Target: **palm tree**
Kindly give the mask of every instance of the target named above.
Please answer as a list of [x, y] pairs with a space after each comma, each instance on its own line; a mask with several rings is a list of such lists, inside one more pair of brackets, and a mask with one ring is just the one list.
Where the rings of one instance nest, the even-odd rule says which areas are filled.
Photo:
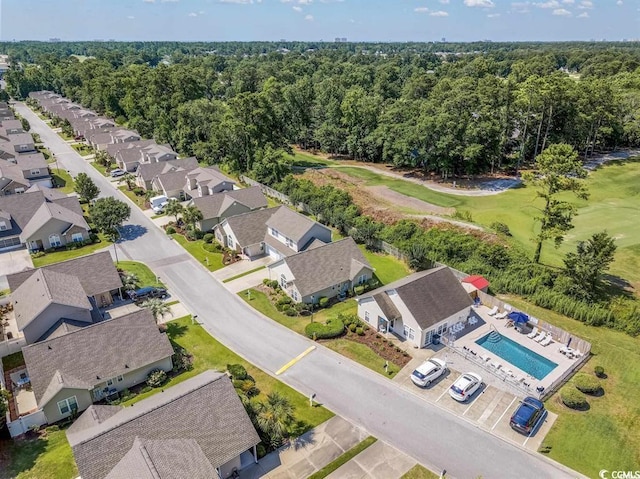
[[123, 286], [126, 291], [133, 290], [134, 290], [138, 287], [139, 283], [139, 279], [136, 274], [132, 273], [127, 273], [122, 276], [122, 280]]
[[159, 298], [152, 298], [142, 303], [141, 307], [149, 310], [155, 319], [156, 323], [158, 323], [158, 319], [164, 317], [167, 313], [172, 314], [169, 306]]
[[125, 182], [128, 190], [132, 190], [135, 184], [136, 178], [133, 174], [129, 173], [124, 174], [119, 181], [120, 182]]
[[176, 225], [179, 221], [179, 215], [183, 213], [185, 209], [183, 205], [178, 201], [169, 201], [169, 203], [165, 206], [164, 211], [167, 215], [171, 215], [175, 217]]
[[203, 216], [200, 210], [194, 205], [190, 205], [185, 208], [182, 214], [184, 220], [192, 229], [196, 230], [196, 223], [202, 220]]
[[282, 444], [283, 439], [287, 435], [289, 428], [295, 421], [294, 408], [286, 397], [277, 392], [273, 392], [267, 396], [266, 402], [260, 402], [255, 407], [255, 417], [256, 425], [268, 439], [272, 447], [277, 447]]

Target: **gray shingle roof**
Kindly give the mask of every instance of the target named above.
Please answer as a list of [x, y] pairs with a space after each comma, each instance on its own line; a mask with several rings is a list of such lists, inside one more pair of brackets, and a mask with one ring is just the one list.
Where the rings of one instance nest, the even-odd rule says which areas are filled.
[[92, 307], [78, 279], [74, 276], [52, 271], [40, 269], [35, 271], [22, 285], [13, 292], [12, 297], [17, 325], [21, 331], [46, 308], [53, 303], [91, 311]]
[[[258, 443], [259, 438], [230, 380], [225, 374], [212, 371], [207, 371], [139, 402], [133, 407], [124, 408], [119, 412], [92, 428], [77, 429], [73, 424], [67, 431], [67, 437], [72, 448], [82, 479], [103, 479], [110, 473], [133, 447], [136, 439], [161, 441], [170, 440], [195, 440], [213, 468], [219, 467]], [[184, 477], [166, 461], [162, 461], [178, 477]], [[187, 450], [187, 446], [183, 444], [182, 449]]]
[[[78, 278], [85, 292], [85, 296], [93, 296], [122, 287], [121, 279], [108, 251], [96, 253], [49, 265], [42, 267], [41, 269], [54, 271], [74, 276]], [[10, 288], [13, 292], [19, 286], [37, 270], [32, 269], [6, 276]]]
[[355, 280], [354, 276], [364, 267], [373, 269], [351, 237], [347, 237], [341, 240], [308, 250], [283, 259], [293, 274], [296, 287], [302, 296], [310, 295], [340, 283]]
[[63, 199], [67, 198], [67, 195], [56, 189], [46, 187], [39, 183], [36, 183], [29, 188], [25, 193], [30, 193], [38, 191], [42, 193], [47, 200], [52, 201]]
[[148, 181], [152, 180], [156, 176], [167, 173], [171, 171], [180, 169], [184, 171], [189, 171], [198, 167], [198, 163], [196, 157], [190, 157], [188, 158], [173, 160], [169, 160], [165, 162], [141, 164], [138, 168], [137, 173], [143, 180]]
[[362, 297], [376, 296], [381, 293], [395, 289], [399, 297], [409, 310], [422, 329], [426, 329], [472, 305], [471, 299], [451, 270], [445, 266], [413, 274], [407, 277], [377, 289]]
[[46, 224], [50, 220], [55, 219], [71, 225], [75, 225], [88, 231], [89, 227], [83, 216], [55, 202], [43, 202], [23, 230], [21, 234], [22, 241], [24, 242]]
[[137, 479], [178, 479], [182, 478], [197, 479], [210, 479], [217, 476], [217, 472], [211, 464], [196, 441], [191, 439], [146, 440], [136, 437], [133, 446], [116, 466], [110, 472], [105, 479], [129, 479], [133, 477]]
[[158, 175], [154, 180], [154, 185], [156, 181], [164, 191], [169, 192], [175, 190], [183, 190], [186, 185], [186, 171], [173, 171], [164, 174]]
[[88, 389], [107, 380], [169, 357], [173, 354], [173, 349], [166, 335], [160, 332], [152, 315], [148, 310], [142, 310], [121, 317], [97, 323], [61, 336], [23, 347], [23, 353], [33, 389], [38, 404], [41, 408], [59, 390], [66, 387], [79, 387]]
[[234, 180], [223, 174], [218, 167], [214, 166], [210, 166], [208, 167], [200, 167], [194, 170], [188, 174], [188, 178], [196, 178], [197, 182], [203, 184], [209, 185], [211, 186], [220, 183], [225, 182], [235, 184]]
[[236, 190], [217, 193], [201, 197], [194, 198], [192, 203], [202, 212], [204, 220], [221, 217], [226, 209], [232, 205], [236, 201], [241, 204], [252, 210], [268, 207], [267, 200], [259, 187], [251, 187]]
[[280, 233], [297, 242], [316, 224], [320, 225], [322, 228], [329, 229], [324, 226], [299, 213], [296, 212], [282, 205], [267, 222], [267, 226], [275, 229]]
[[225, 220], [226, 224], [231, 228], [239, 244], [243, 247], [260, 243], [264, 241], [267, 230], [266, 222], [275, 212], [279, 207], [254, 211], [230, 217]]
[[150, 139], [148, 140], [143, 140], [131, 142], [119, 143], [107, 145], [106, 150], [110, 156], [115, 157], [118, 152], [122, 150], [131, 149], [138, 149], [154, 144], [156, 140]]
[[40, 169], [42, 173], [46, 172], [48, 165], [42, 153], [34, 153], [30, 154], [24, 154], [16, 155], [15, 159], [17, 166], [23, 170], [32, 169]]

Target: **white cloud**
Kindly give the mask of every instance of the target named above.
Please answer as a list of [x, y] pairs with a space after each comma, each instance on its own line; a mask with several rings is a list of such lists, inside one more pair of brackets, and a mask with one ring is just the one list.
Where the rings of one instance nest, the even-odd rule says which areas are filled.
[[440, 0], [438, 1], [442, 4], [449, 4], [450, 2], [450, 0]]
[[176, 3], [180, 1], [181, 0], [161, 0], [161, 3]]
[[490, 18], [496, 18], [501, 16], [501, 14], [499, 13], [496, 13], [492, 14], [487, 14], [487, 17]]
[[293, 3], [303, 5], [309, 5], [314, 1], [312, 0], [280, 0], [282, 4], [283, 3]]
[[620, 6], [621, 5], [623, 5], [623, 0], [619, 0], [615, 3]]
[[559, 2], [556, 0], [549, 0], [551, 1], [541, 2], [534, 2], [533, 6], [534, 5], [537, 7], [546, 9], [551, 8], [559, 8], [560, 6]]
[[577, 18], [589, 18], [589, 13], [585, 11], [580, 14], [579, 14]]
[[[217, 0], [221, 3], [241, 4], [253, 4], [253, 0]], [[167, 0], [163, 0], [161, 1], [165, 1]], [[172, 1], [174, 0], [170, 0]]]
[[130, 20], [136, 19], [135, 18], [135, 16], [127, 16], [126, 18]]
[[439, 17], [447, 17], [449, 16], [448, 12], [444, 11], [434, 11], [429, 14], [430, 16]]
[[302, 12], [302, 7], [301, 7], [297, 5], [296, 5], [292, 7], [293, 10], [299, 13]]
[[314, 19], [315, 18], [311, 15], [309, 14], [304, 17], [304, 20], [309, 21], [313, 21]]
[[529, 8], [531, 4], [528, 0], [524, 2], [512, 2], [511, 5], [512, 8], [515, 13], [529, 13]]
[[575, 0], [562, 0], [562, 3], [567, 4], [574, 4], [575, 2]]
[[415, 12], [420, 13], [425, 13], [429, 11], [429, 8], [425, 7], [418, 7], [414, 9]]
[[553, 15], [558, 16], [571, 16], [571, 12], [563, 8], [559, 8], [561, 9], [556, 9], [552, 11]]
[[471, 7], [491, 8], [495, 7], [495, 5], [492, 0], [464, 0], [464, 5]]
[[592, 9], [594, 6], [593, 2], [589, 0], [582, 0], [578, 6], [578, 9]]
[[198, 14], [194, 12], [191, 12], [187, 15], [190, 17], [197, 17], [198, 15]]
[[155, 0], [143, 0], [144, 3], [155, 3]]

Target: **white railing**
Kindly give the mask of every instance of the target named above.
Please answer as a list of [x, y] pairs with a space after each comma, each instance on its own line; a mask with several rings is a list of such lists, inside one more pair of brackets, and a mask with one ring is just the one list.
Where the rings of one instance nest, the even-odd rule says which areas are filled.
[[43, 411], [40, 410], [35, 412], [18, 418], [17, 420], [6, 423], [12, 438], [27, 433], [34, 425], [39, 427], [47, 423], [46, 417]]

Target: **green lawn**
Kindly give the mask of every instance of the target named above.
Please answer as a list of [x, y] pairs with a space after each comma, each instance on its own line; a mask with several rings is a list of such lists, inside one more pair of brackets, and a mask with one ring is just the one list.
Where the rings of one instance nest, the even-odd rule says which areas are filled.
[[6, 442], [10, 459], [6, 468], [0, 468], [0, 479], [71, 479], [77, 476], [77, 469], [70, 446], [66, 438], [64, 430], [47, 432], [46, 437], [36, 439]]
[[[118, 186], [118, 189], [121, 191], [141, 209], [143, 210], [147, 209], [146, 204], [146, 200], [145, 196], [140, 196], [136, 195], [133, 191], [128, 189], [126, 185]], [[96, 169], [100, 170], [96, 164], [92, 163]]]
[[[323, 407], [315, 405], [310, 408], [308, 398], [249, 363], [214, 339], [199, 325], [191, 323], [191, 317], [187, 316], [168, 323], [168, 334], [170, 339], [187, 350], [194, 356], [193, 369], [174, 378], [162, 388], [165, 389], [209, 369], [224, 371], [227, 364], [242, 364], [256, 381], [256, 385], [261, 392], [257, 399], [262, 399], [271, 392], [276, 391], [287, 397], [295, 408], [295, 415], [298, 423], [294, 432], [299, 435], [331, 418], [334, 414]], [[122, 404], [127, 406], [159, 392], [159, 388], [140, 395]]]
[[51, 173], [54, 184], [58, 187], [61, 192], [67, 194], [74, 192], [74, 182], [71, 176], [66, 170], [58, 168], [59, 169], [51, 168]]
[[110, 175], [107, 172], [107, 167], [100, 164], [94, 161], [91, 161], [90, 164], [104, 176], [107, 177]]
[[[620, 162], [611, 162], [590, 174], [587, 183], [591, 196], [589, 200], [575, 200], [569, 195], [565, 196], [578, 206], [578, 214], [574, 221], [575, 228], [568, 234], [565, 243], [557, 250], [550, 242], [544, 244], [541, 261], [553, 265], [561, 265], [564, 254], [574, 249], [578, 241], [587, 239], [594, 233], [605, 229], [616, 238], [618, 250], [610, 271], [640, 287], [640, 221], [636, 221], [640, 216], [640, 160]], [[387, 177], [361, 168], [341, 167], [336, 169], [355, 177], [365, 179], [368, 185], [385, 185], [394, 191], [445, 207], [453, 207], [471, 212], [473, 222], [487, 226], [496, 221], [502, 222], [508, 225], [515, 241], [532, 254], [535, 246], [531, 240], [536, 233], [537, 224], [534, 219], [541, 205], [533, 188], [526, 187], [513, 189], [498, 195], [479, 197], [457, 196], [436, 192], [415, 183]]]
[[382, 284], [387, 284], [402, 278], [411, 273], [411, 271], [404, 261], [400, 260], [389, 254], [372, 252], [366, 249], [363, 244], [359, 246], [365, 257], [375, 270], [375, 275]]
[[640, 339], [610, 329], [592, 327], [530, 304], [515, 297], [501, 297], [512, 305], [591, 342], [593, 355], [583, 368], [584, 372], [592, 373], [595, 366], [602, 366], [609, 377], [601, 381], [605, 392], [602, 397], [587, 397], [591, 408], [585, 412], [572, 411], [559, 404], [555, 395], [546, 401], [548, 409], [560, 415], [542, 445], [542, 451], [547, 446], [550, 457], [590, 477], [597, 477], [600, 469], [619, 470], [640, 470], [640, 430], [637, 426], [640, 421]]
[[33, 257], [32, 259], [34, 267], [39, 267], [87, 255], [93, 253], [98, 250], [111, 246], [113, 244], [102, 234], [98, 234], [101, 241], [72, 250], [65, 250], [47, 253], [43, 256], [37, 258]]
[[64, 139], [65, 141], [72, 140], [73, 140], [73, 136], [72, 136], [66, 134], [62, 131], [61, 131], [57, 133], [59, 134], [58, 135]]
[[403, 475], [401, 479], [439, 479], [440, 475], [434, 473], [417, 463], [416, 465]]
[[392, 378], [402, 369], [392, 362], [388, 362], [388, 369], [386, 373], [384, 369], [385, 360], [366, 345], [346, 339], [339, 338], [322, 343], [327, 347], [344, 356], [355, 361], [377, 373], [384, 375], [385, 377]]
[[265, 266], [261, 266], [237, 275], [230, 278], [225, 279], [223, 282], [224, 283], [230, 282], [240, 278], [264, 269], [265, 269]]
[[222, 261], [223, 257], [222, 253], [205, 251], [203, 248], [204, 240], [188, 241], [184, 236], [177, 234], [170, 235], [190, 254], [202, 264], [210, 271], [215, 271], [224, 267]]
[[285, 155], [285, 157], [293, 162], [293, 166], [304, 167], [321, 167], [335, 165], [337, 161], [330, 160], [314, 155], [297, 151], [295, 151], [293, 155]]
[[341, 455], [333, 461], [312, 475], [307, 479], [323, 479], [360, 453], [372, 445], [377, 441], [377, 437], [369, 436], [361, 442]]
[[75, 143], [71, 145], [81, 156], [91, 155], [94, 151], [90, 146], [83, 143]]
[[156, 276], [144, 263], [133, 261], [120, 261], [116, 266], [130, 274], [135, 274], [139, 281], [141, 287], [151, 286], [158, 287], [165, 287], [161, 280], [156, 282]]

